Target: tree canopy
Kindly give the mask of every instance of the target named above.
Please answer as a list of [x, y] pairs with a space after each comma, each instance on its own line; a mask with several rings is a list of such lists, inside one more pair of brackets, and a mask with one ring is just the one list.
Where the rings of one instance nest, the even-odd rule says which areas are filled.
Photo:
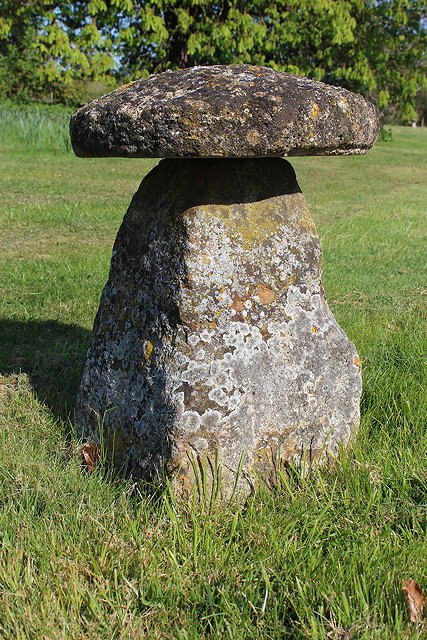
[[87, 79], [108, 81], [113, 80], [112, 73], [116, 65], [114, 57], [114, 43], [106, 29], [98, 30], [96, 22], [96, 3], [77, 0], [72, 2], [47, 0], [25, 0], [21, 2], [14, 0], [0, 0], [0, 96], [8, 98], [29, 99], [49, 97], [56, 101], [73, 101], [77, 96], [78, 83]]
[[414, 100], [417, 89], [425, 83], [426, 17], [422, 0], [275, 0], [74, 0], [70, 1], [28, 0], [17, 7], [16, 0], [0, 0], [0, 83], [3, 87], [3, 95], [37, 97], [51, 95], [57, 100], [78, 100], [76, 89], [84, 80], [98, 80], [108, 84], [137, 78], [159, 71], [197, 65], [243, 63], [264, 65], [340, 85], [364, 94], [383, 108], [390, 103], [395, 104], [406, 118], [414, 117]]

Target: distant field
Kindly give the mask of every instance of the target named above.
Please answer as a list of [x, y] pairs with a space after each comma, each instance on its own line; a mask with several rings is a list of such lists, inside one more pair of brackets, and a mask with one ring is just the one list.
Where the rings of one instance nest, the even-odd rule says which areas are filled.
[[[334, 314], [359, 351], [363, 366], [364, 387], [360, 433], [351, 450], [342, 454], [336, 464], [302, 479], [283, 471], [282, 482], [274, 491], [260, 490], [245, 507], [179, 503], [169, 495], [150, 500], [131, 492], [129, 485], [101, 469], [90, 476], [81, 472], [70, 419], [92, 324], [107, 275], [113, 239], [134, 191], [155, 161], [115, 159], [78, 159], [67, 151], [67, 114], [27, 113], [20, 125], [8, 110], [0, 113], [0, 188], [3, 202], [0, 215], [0, 538], [0, 638], [94, 640], [157, 638], [185, 640], [205, 638], [238, 640], [280, 638], [397, 640], [422, 637], [422, 630], [410, 622], [401, 593], [401, 580], [413, 577], [427, 593], [427, 336], [426, 271], [427, 129], [393, 128], [393, 141], [379, 144], [364, 157], [291, 159], [324, 245], [324, 285]], [[37, 117], [43, 121], [37, 138]]]

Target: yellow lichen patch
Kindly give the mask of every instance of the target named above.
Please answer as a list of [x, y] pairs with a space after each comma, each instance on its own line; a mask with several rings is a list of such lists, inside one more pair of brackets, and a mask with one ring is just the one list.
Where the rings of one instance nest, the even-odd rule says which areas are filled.
[[219, 292], [217, 297], [218, 301], [221, 301], [223, 298], [222, 294], [226, 291], [226, 287], [224, 286], [222, 286]]
[[337, 101], [337, 105], [345, 114], [348, 110], [348, 99], [344, 97], [342, 97]]
[[124, 90], [135, 83], [137, 81], [132, 81], [127, 83], [123, 85], [122, 85], [115, 90], [118, 92], [122, 91]]
[[148, 339], [145, 351], [145, 359], [147, 362], [150, 358], [154, 349], [154, 344], [149, 340]]
[[73, 116], [75, 115], [85, 107], [87, 105], [84, 105], [80, 107], [75, 110], [72, 115]]
[[263, 283], [259, 283], [257, 288], [257, 292], [260, 302], [265, 305], [270, 304], [275, 300], [276, 296], [276, 292], [270, 288]]
[[237, 241], [246, 249], [253, 247], [254, 244], [260, 243], [269, 238], [276, 232], [283, 216], [283, 212], [279, 210], [274, 198], [258, 202], [251, 202], [239, 205], [235, 216], [229, 216], [229, 207], [226, 205], [206, 205], [203, 209], [205, 214], [222, 217], [224, 229], [229, 237], [235, 241]]
[[361, 370], [362, 366], [360, 358], [357, 356], [356, 355], [353, 359], [354, 365], [358, 367], [359, 373]]
[[[201, 101], [196, 101], [195, 103], [187, 101], [189, 105], [188, 110], [185, 117], [181, 123], [187, 128], [186, 135], [191, 139], [201, 141], [203, 137], [201, 132], [203, 128], [203, 124], [205, 116], [205, 111], [208, 111], [208, 104]], [[206, 105], [203, 109], [199, 106], [201, 102]]]
[[319, 110], [319, 108], [317, 104], [314, 104], [311, 110], [311, 118], [317, 118]]
[[283, 286], [283, 290], [288, 290], [291, 285], [294, 285], [297, 279], [297, 278], [296, 274], [292, 274], [287, 277]]

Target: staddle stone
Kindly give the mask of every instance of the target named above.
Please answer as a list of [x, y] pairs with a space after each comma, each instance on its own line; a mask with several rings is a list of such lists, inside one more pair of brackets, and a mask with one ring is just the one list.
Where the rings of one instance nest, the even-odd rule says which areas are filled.
[[270, 479], [277, 458], [315, 460], [347, 443], [358, 427], [361, 384], [360, 361], [353, 345], [339, 327], [327, 305], [321, 278], [321, 246], [290, 162], [276, 156], [365, 154], [373, 145], [379, 130], [376, 108], [356, 94], [304, 78], [246, 64], [193, 68], [159, 74], [122, 87], [76, 111], [69, 128], [74, 151], [81, 156], [165, 157], [143, 180], [123, 221], [114, 246], [109, 279], [103, 292], [77, 402], [76, 419], [78, 428], [87, 438], [105, 441], [117, 465], [126, 465], [135, 477], [150, 480], [167, 471], [185, 489], [194, 483], [194, 465], [217, 460], [222, 468], [222, 493], [231, 494], [239, 468], [238, 491], [246, 493], [255, 474]]
[[159, 74], [125, 85], [79, 109], [73, 116], [71, 122], [71, 138], [76, 155], [89, 157], [112, 156], [141, 157], [263, 157], [301, 155], [344, 155], [365, 153], [374, 145], [379, 129], [377, 109], [362, 97], [347, 90], [268, 68], [248, 65], [219, 65], [208, 67], [198, 67]]
[[174, 474], [176, 485], [186, 487], [194, 482], [192, 460], [217, 459], [222, 466], [224, 494], [231, 493], [241, 459], [245, 462], [238, 489], [247, 490], [253, 469], [266, 479], [270, 476], [276, 457], [318, 459], [325, 451], [335, 451], [339, 442], [346, 444], [358, 426], [361, 383], [360, 362], [354, 347], [335, 320], [327, 304], [321, 281], [321, 246], [291, 165], [283, 158], [258, 159], [170, 159], [161, 161], [143, 180], [122, 223], [114, 247], [109, 279], [103, 292], [79, 394], [76, 421], [83, 434], [99, 441], [102, 433], [117, 464], [127, 464], [136, 477], [149, 480], [165, 470]]

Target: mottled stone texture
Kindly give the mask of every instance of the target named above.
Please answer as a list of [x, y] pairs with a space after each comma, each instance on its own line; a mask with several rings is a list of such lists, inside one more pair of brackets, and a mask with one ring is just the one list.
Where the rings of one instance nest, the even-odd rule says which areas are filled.
[[78, 399], [77, 424], [87, 437], [99, 439], [101, 429], [118, 465], [128, 463], [135, 476], [149, 479], [162, 470], [174, 472], [177, 484], [192, 483], [191, 459], [218, 458], [223, 467], [224, 493], [230, 492], [242, 455], [247, 455], [240, 485], [243, 490], [253, 468], [268, 478], [278, 452], [285, 460], [306, 454], [308, 459], [320, 457], [322, 450], [335, 450], [338, 442], [346, 443], [359, 424], [360, 364], [355, 348], [338, 326], [326, 302], [321, 281], [321, 249], [315, 228], [291, 166], [285, 159], [258, 160], [163, 160], [142, 182], [125, 217], [114, 246], [110, 276], [103, 293]]
[[221, 66], [197, 67], [159, 74], [125, 85], [79, 109], [71, 119], [71, 139], [76, 155], [89, 157], [110, 156], [145, 157], [253, 157], [297, 155], [345, 155], [366, 153], [375, 142], [379, 129], [377, 109], [361, 96], [341, 88], [268, 68], [245, 65]]

